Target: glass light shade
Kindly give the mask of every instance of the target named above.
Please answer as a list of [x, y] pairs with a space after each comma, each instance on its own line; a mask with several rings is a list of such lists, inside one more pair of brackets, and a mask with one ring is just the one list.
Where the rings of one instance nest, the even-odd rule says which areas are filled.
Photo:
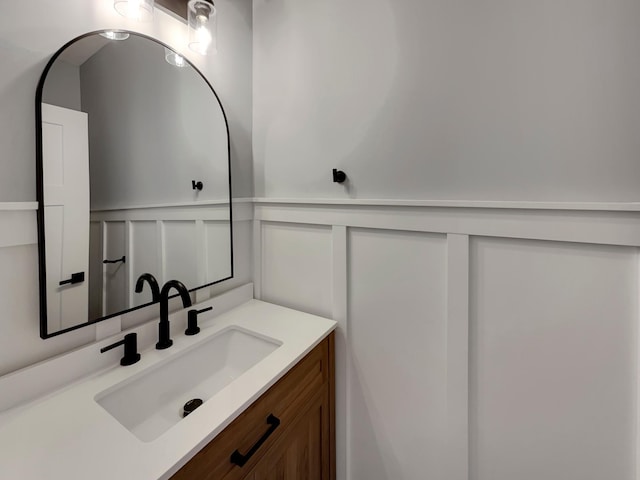
[[188, 63], [183, 56], [166, 47], [165, 48], [165, 60], [170, 64], [176, 67], [181, 68], [187, 67]]
[[101, 36], [110, 40], [114, 40], [118, 41], [125, 40], [129, 38], [129, 33], [124, 32], [120, 31], [107, 31], [100, 33], [100, 37]]
[[207, 55], [207, 53], [217, 53], [217, 20], [216, 9], [211, 2], [203, 0], [190, 0], [188, 4], [189, 46], [190, 49], [202, 55]]
[[114, 8], [119, 14], [127, 18], [144, 22], [152, 21], [155, 0], [114, 0]]

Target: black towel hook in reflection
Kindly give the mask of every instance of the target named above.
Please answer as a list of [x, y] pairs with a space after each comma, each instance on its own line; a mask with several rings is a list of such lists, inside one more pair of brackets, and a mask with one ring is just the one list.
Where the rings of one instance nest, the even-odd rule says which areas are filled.
[[103, 260], [103, 264], [113, 264], [123, 262], [121, 263], [126, 263], [126, 256], [123, 255], [121, 258], [113, 260], [109, 260], [107, 259]]
[[200, 181], [192, 180], [192, 189], [195, 190], [201, 191], [203, 188], [203, 183]]
[[347, 176], [345, 172], [334, 168], [333, 171], [333, 182], [338, 183], [344, 183], [347, 178]]

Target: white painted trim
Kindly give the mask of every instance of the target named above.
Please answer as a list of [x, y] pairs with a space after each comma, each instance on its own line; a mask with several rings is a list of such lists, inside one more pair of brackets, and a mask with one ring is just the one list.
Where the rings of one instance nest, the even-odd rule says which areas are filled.
[[254, 217], [254, 206], [250, 199], [246, 199], [249, 201], [242, 201], [237, 204], [234, 200], [232, 214], [233, 212], [233, 222], [248, 221], [252, 221]]
[[[115, 221], [129, 220], [133, 221], [174, 220], [229, 221], [228, 204], [194, 205], [179, 206], [175, 205], [160, 207], [160, 206], [125, 209], [103, 210], [91, 210], [90, 215], [92, 220]], [[248, 221], [253, 219], [253, 205], [245, 202], [233, 205], [233, 221]]]
[[261, 221], [323, 225], [342, 225], [352, 227], [496, 237], [627, 246], [640, 246], [640, 212], [592, 211], [525, 210], [429, 207], [341, 205], [267, 204], [256, 204], [254, 208], [254, 218]]
[[349, 412], [351, 408], [349, 401], [351, 397], [349, 372], [351, 371], [349, 351], [348, 302], [348, 251], [347, 228], [343, 226], [332, 226], [332, 257], [333, 261], [332, 276], [332, 295], [333, 299], [332, 314], [333, 319], [339, 323], [335, 331], [335, 360], [336, 370], [335, 374], [336, 386], [335, 397], [340, 400], [336, 402], [336, 461], [337, 479], [347, 479], [351, 478], [349, 467], [350, 449], [351, 442], [350, 437], [351, 432]]
[[[229, 202], [225, 199], [218, 200], [198, 201], [167, 203], [161, 204], [145, 205], [123, 206], [118, 206], [107, 208], [92, 209], [92, 212], [121, 211], [144, 209], [156, 209], [194, 207], [219, 206], [228, 206]], [[253, 203], [253, 198], [234, 198], [231, 205]]]
[[36, 211], [29, 209], [17, 209], [12, 209], [0, 210], [0, 248], [37, 244], [37, 228]]
[[132, 237], [132, 222], [128, 220], [124, 222], [125, 236], [124, 252], [125, 258], [124, 266], [125, 272], [124, 271], [125, 279], [124, 281], [125, 285], [125, 292], [127, 292], [127, 299], [129, 307], [133, 305], [133, 297], [135, 285], [135, 281], [133, 278], [133, 243], [134, 239]]
[[[636, 405], [635, 446], [636, 461], [635, 470], [635, 476], [636, 480], [640, 480], [640, 293], [636, 297], [636, 336], [635, 340], [636, 350], [636, 396], [635, 401]], [[636, 249], [636, 290], [640, 289], [640, 249]]]
[[38, 202], [0, 202], [0, 212], [9, 211], [21, 211], [38, 210]]
[[252, 271], [254, 286], [254, 298], [258, 299], [262, 299], [262, 257], [263, 259], [262, 250], [262, 223], [258, 220], [253, 220], [253, 233], [252, 238], [253, 246], [253, 273]]
[[448, 476], [448, 480], [469, 480], [469, 329], [469, 237], [465, 235], [451, 234], [447, 236], [447, 392]]
[[158, 272], [159, 281], [162, 285], [167, 281], [166, 274], [166, 268], [165, 255], [166, 251], [165, 244], [166, 246], [164, 223], [159, 220], [156, 223], [157, 254], [157, 258]]
[[308, 198], [280, 198], [254, 197], [253, 204], [284, 204], [307, 205], [334, 205], [357, 206], [379, 206], [465, 208], [502, 209], [533, 210], [563, 210], [594, 211], [621, 211], [636, 212], [640, 211], [640, 202], [550, 202], [528, 201], [498, 201], [476, 200], [425, 200], [403, 199], [364, 199]]
[[220, 207], [200, 207], [196, 208], [192, 207], [186, 207], [182, 208], [174, 207], [168, 208], [146, 209], [118, 210], [94, 212], [90, 213], [91, 220], [113, 221], [151, 221], [155, 220], [168, 221], [200, 220], [207, 221], [229, 221], [229, 213], [226, 207], [218, 206]]

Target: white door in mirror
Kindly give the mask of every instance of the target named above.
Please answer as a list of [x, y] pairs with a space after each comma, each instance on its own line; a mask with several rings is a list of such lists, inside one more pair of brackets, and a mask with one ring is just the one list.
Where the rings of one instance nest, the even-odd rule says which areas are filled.
[[47, 300], [48, 332], [70, 327], [87, 318], [88, 306], [89, 206], [88, 119], [85, 113], [42, 103], [44, 197], [46, 244]]

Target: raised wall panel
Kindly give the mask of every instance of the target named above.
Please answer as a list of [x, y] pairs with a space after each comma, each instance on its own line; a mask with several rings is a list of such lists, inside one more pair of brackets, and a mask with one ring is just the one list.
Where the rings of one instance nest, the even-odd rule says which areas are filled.
[[89, 314], [89, 319], [100, 318], [103, 314], [103, 265], [102, 261], [104, 248], [103, 243], [104, 239], [102, 222], [95, 221], [91, 221], [89, 228], [89, 266], [88, 279], [89, 283], [88, 300], [89, 304], [88, 308]]
[[331, 318], [332, 308], [332, 240], [330, 227], [298, 224], [268, 223], [264, 222], [262, 228], [262, 300], [278, 304]]
[[205, 247], [206, 261], [206, 271], [205, 279], [206, 283], [219, 280], [230, 276], [231, 272], [231, 265], [229, 259], [229, 254], [231, 247], [230, 243], [231, 239], [229, 222], [204, 221], [204, 225], [206, 248]]
[[475, 238], [471, 245], [470, 275], [470, 480], [477, 480], [635, 480], [637, 409], [637, 327], [638, 265], [637, 250], [631, 248], [520, 240]]
[[348, 340], [350, 355], [348, 418], [350, 434], [348, 449], [349, 478], [356, 480], [364, 479], [391, 480], [401, 479], [414, 480], [444, 478], [445, 461], [444, 448], [446, 429], [446, 280], [447, 244], [445, 235], [361, 229], [350, 229], [348, 235]]
[[[131, 224], [131, 253], [129, 261], [131, 270], [132, 288], [135, 288], [135, 283], [140, 275], [145, 273], [149, 273], [155, 276], [160, 282], [159, 270], [158, 239], [158, 230], [156, 221], [133, 221]], [[146, 283], [141, 293], [133, 293], [131, 298], [133, 299], [132, 306], [142, 305], [151, 301], [151, 291]]]
[[197, 237], [196, 222], [192, 221], [165, 221], [163, 226], [164, 234], [164, 249], [165, 281], [173, 279], [181, 281], [190, 289], [197, 285], [197, 266], [200, 260], [196, 258], [197, 246], [198, 242]]
[[[104, 265], [104, 294], [103, 298], [105, 315], [123, 310], [128, 308], [128, 296], [126, 290], [126, 264], [120, 263]], [[121, 258], [126, 253], [126, 237], [125, 222], [105, 222], [104, 259], [114, 259]]]

